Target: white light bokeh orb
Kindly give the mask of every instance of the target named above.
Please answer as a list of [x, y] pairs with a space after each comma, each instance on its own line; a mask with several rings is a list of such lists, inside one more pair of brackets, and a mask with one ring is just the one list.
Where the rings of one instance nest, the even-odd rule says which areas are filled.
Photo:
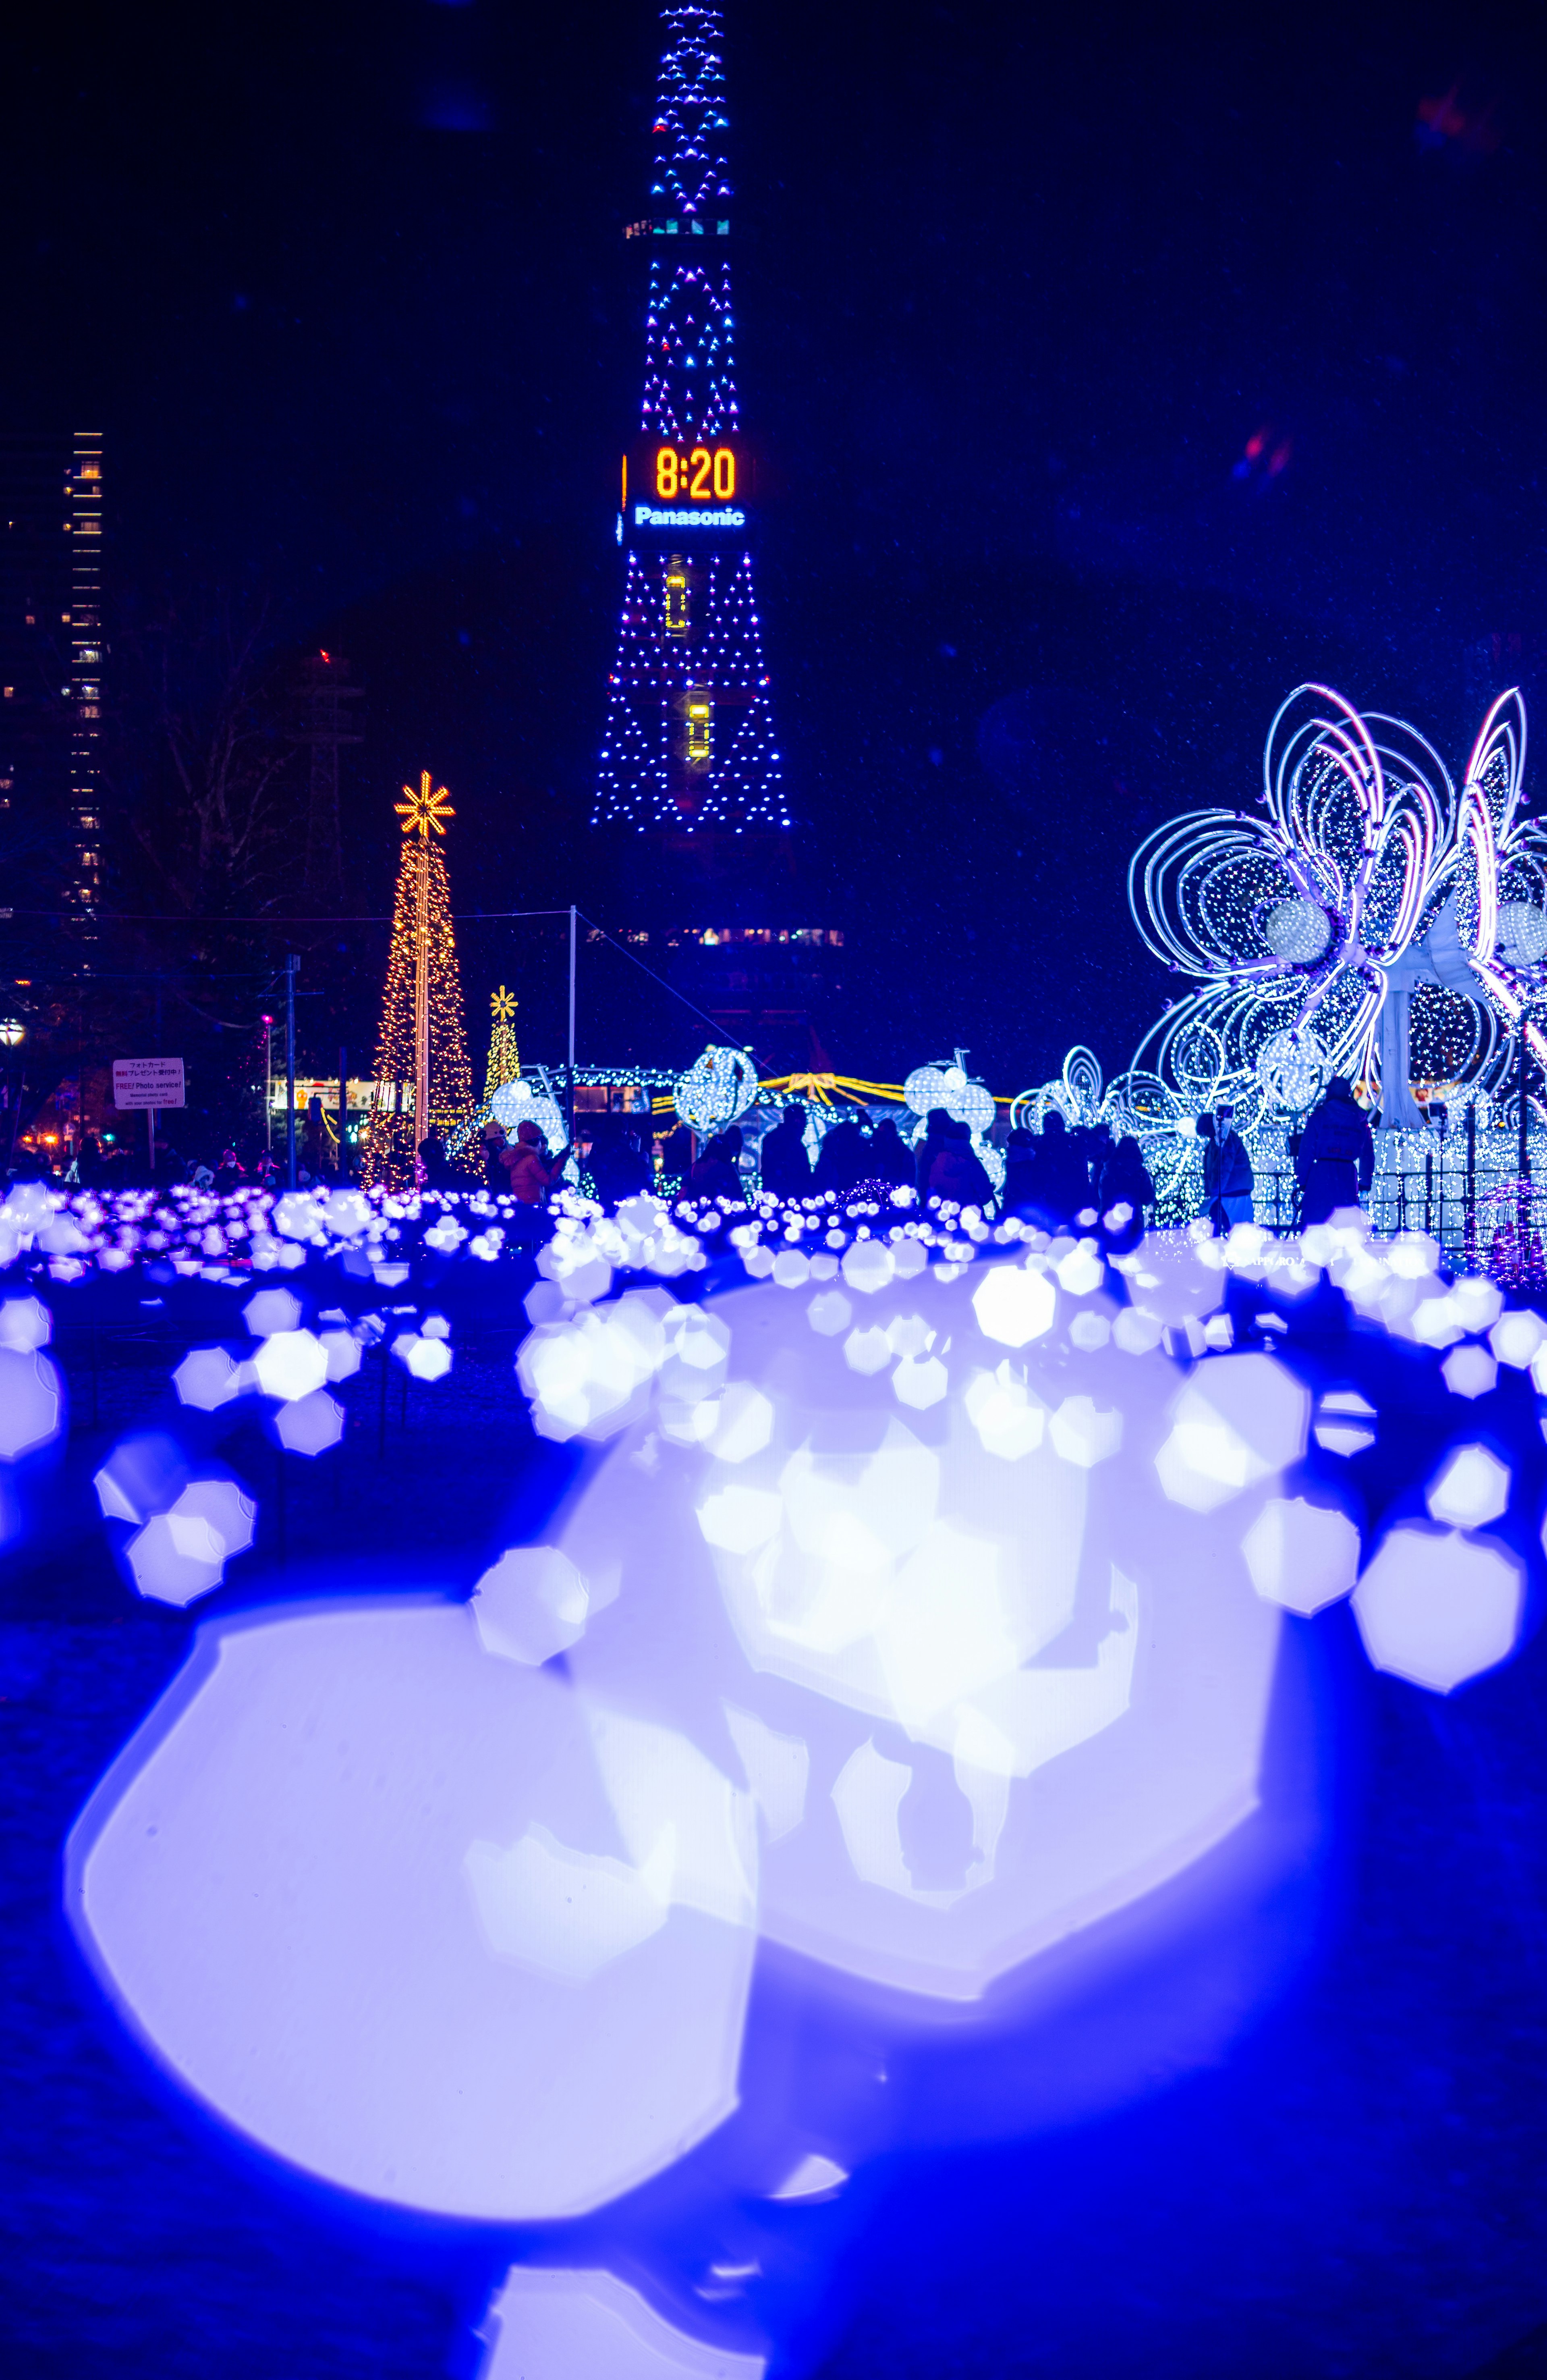
[[1038, 1949], [1155, 1888], [1234, 1827], [1252, 1805], [1281, 1615], [1251, 1593], [1239, 1550], [1241, 1503], [1305, 1442], [1305, 1391], [1265, 1355], [1205, 1365], [1241, 1427], [1247, 1468], [1222, 1517], [1171, 1505], [1154, 1470], [1177, 1379], [1169, 1362], [1066, 1338], [1081, 1300], [1054, 1295], [1046, 1279], [1009, 1261], [947, 1282], [935, 1273], [870, 1294], [841, 1335], [776, 1288], [737, 1291], [715, 1302], [730, 1339], [726, 1398], [749, 1386], [770, 1411], [766, 1445], [732, 1465], [707, 1442], [664, 1444], [650, 1415], [639, 1414], [569, 1512], [559, 1542], [582, 1572], [612, 1563], [619, 1591], [566, 1658], [584, 1689], [657, 1718], [671, 1710], [716, 1765], [737, 1764], [757, 1804], [764, 1832], [760, 1928], [773, 1939], [850, 1974], [939, 1999], [970, 2000]]
[[535, 2220], [584, 2213], [671, 2165], [731, 2111], [753, 1948], [757, 1852], [750, 1798], [680, 1732], [581, 1698], [562, 1678], [488, 1654], [465, 1607], [398, 1604], [304, 1612], [232, 1625], [205, 1640], [192, 1680], [103, 1783], [71, 1836], [66, 1905], [108, 1995], [182, 2084], [264, 2146], [330, 2181], [372, 2197], [475, 2219]]
[[760, 2380], [767, 2368], [764, 2357], [738, 2353], [693, 2339], [671, 2327], [635, 2290], [609, 2272], [512, 2266], [485, 2319], [484, 2334], [489, 2350], [478, 2380]]
[[1459, 1534], [1401, 1525], [1390, 1532], [1361, 1578], [1353, 1597], [1353, 1609], [1368, 1656], [1374, 1665], [1434, 1692], [1446, 1693], [1505, 1660], [1515, 1646], [1523, 1609], [1523, 1582], [1517, 1564], [1500, 1548], [1470, 1540]]

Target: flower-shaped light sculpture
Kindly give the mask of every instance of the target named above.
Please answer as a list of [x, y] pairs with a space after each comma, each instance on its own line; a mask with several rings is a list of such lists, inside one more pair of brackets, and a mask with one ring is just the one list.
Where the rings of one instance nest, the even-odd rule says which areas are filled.
[[[1134, 1075], [1159, 1076], [1192, 1111], [1231, 1101], [1239, 1129], [1250, 1129], [1271, 1109], [1308, 1107], [1332, 1072], [1372, 1077], [1388, 986], [1414, 941], [1456, 852], [1457, 797], [1443, 761], [1422, 736], [1399, 720], [1360, 714], [1331, 688], [1301, 686], [1281, 706], [1266, 739], [1262, 819], [1214, 808], [1169, 821], [1142, 844], [1130, 868], [1130, 906], [1150, 949], [1199, 987], [1166, 1011], [1135, 1052]], [[1416, 1109], [1385, 1120], [1422, 1123]]]
[[[1547, 1062], [1547, 1038], [1532, 1015], [1547, 1002], [1547, 830], [1522, 813], [1521, 788], [1527, 741], [1526, 710], [1517, 690], [1497, 698], [1483, 723], [1467, 768], [1454, 844], [1431, 889], [1415, 952], [1430, 964], [1417, 972], [1412, 1023], [1418, 1066], [1426, 1073], [1468, 1078], [1473, 1087], [1496, 1092], [1504, 1087], [1522, 1030], [1539, 1061]], [[1453, 996], [1463, 993], [1472, 1005], [1462, 1011]], [[1435, 985], [1453, 995], [1449, 1002], [1435, 998]]]

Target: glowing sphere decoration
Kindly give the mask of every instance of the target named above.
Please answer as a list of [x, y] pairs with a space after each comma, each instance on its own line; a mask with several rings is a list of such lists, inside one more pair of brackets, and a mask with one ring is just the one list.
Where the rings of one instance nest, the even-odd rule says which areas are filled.
[[967, 1123], [974, 1136], [990, 1130], [996, 1117], [995, 1099], [982, 1082], [967, 1075], [963, 1051], [957, 1050], [953, 1063], [938, 1060], [912, 1071], [903, 1085], [904, 1101], [913, 1114], [922, 1117], [937, 1109], [943, 1109], [954, 1121]]
[[564, 1117], [556, 1100], [524, 1078], [497, 1087], [489, 1103], [493, 1119], [504, 1129], [508, 1138], [514, 1139], [522, 1123], [529, 1121], [537, 1124], [550, 1151], [562, 1148], [566, 1135]]
[[1529, 900], [1521, 899], [1501, 903], [1497, 914], [1497, 950], [1512, 965], [1529, 968], [1547, 957], [1547, 912]]
[[1309, 965], [1322, 957], [1330, 941], [1332, 929], [1324, 910], [1313, 901], [1298, 896], [1276, 902], [1268, 911], [1263, 925], [1263, 938], [1275, 955], [1297, 964]]
[[721, 1045], [711, 1045], [676, 1084], [673, 1101], [679, 1119], [700, 1135], [722, 1130], [749, 1111], [757, 1099], [758, 1080], [755, 1065], [744, 1050]]
[[1304, 1113], [1318, 1100], [1332, 1073], [1326, 1054], [1309, 1027], [1283, 1029], [1269, 1038], [1258, 1053], [1255, 1068], [1257, 1079], [1275, 1108], [1294, 1113]]

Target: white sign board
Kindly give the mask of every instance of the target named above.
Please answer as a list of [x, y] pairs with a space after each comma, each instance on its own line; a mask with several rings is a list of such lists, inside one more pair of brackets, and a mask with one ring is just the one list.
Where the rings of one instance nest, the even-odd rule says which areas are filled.
[[113, 1102], [118, 1110], [180, 1108], [186, 1105], [184, 1062], [182, 1058], [159, 1057], [145, 1059], [119, 1059], [113, 1062]]

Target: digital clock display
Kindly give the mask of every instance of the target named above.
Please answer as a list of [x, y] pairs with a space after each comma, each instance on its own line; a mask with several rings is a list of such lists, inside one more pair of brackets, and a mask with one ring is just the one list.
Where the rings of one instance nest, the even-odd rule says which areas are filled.
[[741, 443], [724, 439], [658, 441], [642, 442], [624, 456], [622, 476], [622, 522], [627, 530], [700, 528], [710, 530], [744, 530], [748, 524], [750, 461]]

